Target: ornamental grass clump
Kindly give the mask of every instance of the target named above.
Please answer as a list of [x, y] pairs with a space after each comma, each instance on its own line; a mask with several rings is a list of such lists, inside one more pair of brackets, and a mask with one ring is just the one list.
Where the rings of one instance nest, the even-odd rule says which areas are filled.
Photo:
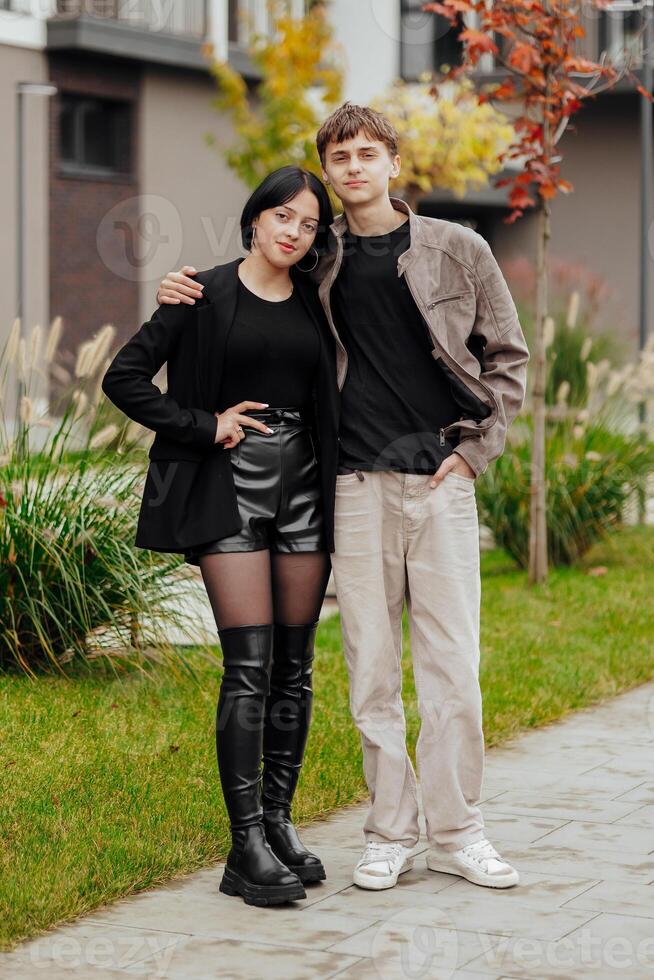
[[[638, 499], [644, 500], [653, 493], [654, 449], [650, 425], [639, 422], [639, 404], [646, 405], [648, 419], [654, 418], [654, 337], [636, 359], [614, 369], [608, 356], [595, 361], [590, 358], [595, 338], [590, 334], [581, 339], [574, 322], [568, 322], [569, 331], [575, 331], [572, 340], [550, 317], [544, 327], [549, 372], [555, 363], [558, 382], [549, 399], [546, 420], [546, 511], [549, 560], [553, 566], [570, 565], [579, 560], [596, 542], [621, 526]], [[532, 454], [532, 419], [528, 397], [522, 412], [509, 431], [505, 452], [478, 481], [477, 495], [481, 520], [493, 533], [496, 544], [509, 552], [521, 568], [528, 568], [529, 555], [530, 478]]]
[[[573, 565], [597, 542], [622, 526], [626, 512], [637, 492], [654, 470], [654, 445], [640, 442], [637, 437], [611, 432], [600, 424], [575, 424], [575, 435], [562, 422], [548, 429], [546, 462], [548, 555], [552, 566]], [[480, 478], [477, 493], [481, 521], [492, 530], [496, 545], [506, 550], [521, 568], [528, 568], [529, 540], [529, 497], [531, 454], [531, 420], [526, 418], [514, 423], [506, 453]]]
[[[150, 661], [172, 654], [165, 637], [172, 626], [184, 628], [184, 596], [189, 585], [178, 556], [153, 554], [135, 548], [133, 544], [144, 472], [143, 431], [119, 419], [101, 394], [100, 383], [114, 338], [114, 329], [108, 324], [78, 350], [74, 370], [69, 376], [55, 359], [62, 321], [56, 319], [46, 338], [36, 326], [27, 339], [21, 337], [20, 324], [16, 320], [0, 359], [0, 611], [0, 670], [18, 669], [33, 675], [42, 670], [63, 670], [66, 664], [100, 657], [116, 669], [145, 668]], [[56, 412], [37, 393], [47, 391], [47, 379], [54, 376], [60, 384]]]

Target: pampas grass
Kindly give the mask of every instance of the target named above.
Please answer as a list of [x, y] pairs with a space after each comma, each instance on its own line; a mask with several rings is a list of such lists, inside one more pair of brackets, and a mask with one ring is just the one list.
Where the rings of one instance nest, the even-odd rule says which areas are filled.
[[[601, 346], [576, 323], [578, 304], [570, 302], [567, 323], [555, 326], [550, 317], [547, 349], [548, 363], [546, 455], [548, 554], [552, 566], [577, 563], [594, 544], [621, 526], [636, 497], [646, 497], [654, 471], [654, 444], [652, 437], [654, 414], [654, 337], [636, 359], [615, 369], [609, 357], [590, 358]], [[504, 454], [476, 481], [480, 520], [492, 531], [497, 545], [507, 550], [521, 568], [528, 568], [532, 422], [528, 397], [521, 415], [509, 431]], [[638, 421], [638, 405], [644, 403], [650, 423], [641, 426]]]
[[[185, 627], [184, 600], [189, 581], [188, 570], [177, 555], [158, 555], [135, 548], [134, 539], [146, 462], [145, 453], [132, 447], [143, 441], [144, 431], [118, 415], [99, 391], [115, 335], [114, 326], [106, 324], [76, 352], [74, 381], [56, 359], [63, 323], [57, 316], [46, 334], [36, 325], [26, 341], [16, 320], [0, 357], [0, 387], [17, 392], [12, 411], [9, 398], [3, 398], [0, 420], [0, 671], [21, 670], [33, 676], [42, 671], [65, 671], [65, 665], [81, 659], [88, 662], [100, 657], [117, 670], [146, 669], [151, 662], [174, 657], [165, 635], [173, 628]], [[60, 393], [60, 411], [52, 415], [40, 392], [48, 375], [70, 385]], [[175, 655], [174, 666], [187, 664]]]

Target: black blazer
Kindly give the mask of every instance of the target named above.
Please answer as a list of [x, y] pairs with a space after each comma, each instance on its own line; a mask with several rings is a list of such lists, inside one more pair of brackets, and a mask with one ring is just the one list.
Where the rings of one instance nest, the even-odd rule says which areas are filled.
[[[215, 443], [216, 419], [213, 413], [219, 406], [226, 341], [236, 313], [238, 279], [237, 270], [242, 259], [198, 273], [194, 278], [204, 284], [203, 297], [194, 304], [162, 305], [117, 354], [103, 378], [102, 389], [111, 401], [129, 417], [155, 432], [137, 529], [136, 545], [153, 551], [180, 552], [231, 534], [242, 528], [228, 450]], [[326, 542], [330, 552], [334, 552], [333, 519], [338, 450], [338, 411], [339, 395], [336, 380], [334, 341], [322, 309], [315, 284], [304, 274], [291, 268], [291, 276], [306, 309], [319, 328], [321, 347], [310, 422], [315, 438], [323, 501]], [[151, 379], [167, 361], [168, 391], [163, 394]]]

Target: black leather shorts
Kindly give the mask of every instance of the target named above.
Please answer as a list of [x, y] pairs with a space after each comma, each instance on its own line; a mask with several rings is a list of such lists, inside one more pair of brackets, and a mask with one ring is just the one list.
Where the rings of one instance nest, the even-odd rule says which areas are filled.
[[186, 561], [195, 565], [202, 554], [253, 551], [267, 549], [276, 552], [304, 552], [324, 550], [322, 502], [317, 460], [310, 428], [299, 408], [270, 408], [265, 410], [251, 410], [246, 414], [263, 422], [275, 431], [273, 435], [268, 435], [250, 427], [244, 427], [245, 436], [233, 450], [219, 449], [230, 454], [239, 511], [244, 522], [241, 531], [186, 552]]

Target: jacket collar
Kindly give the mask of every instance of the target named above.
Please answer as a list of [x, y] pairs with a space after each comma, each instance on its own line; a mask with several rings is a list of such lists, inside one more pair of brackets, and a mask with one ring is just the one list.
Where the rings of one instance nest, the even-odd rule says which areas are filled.
[[203, 298], [221, 304], [223, 318], [231, 322], [236, 309], [238, 280], [237, 270], [244, 257], [240, 257], [235, 260], [215, 267], [207, 281], [203, 293]]
[[[412, 233], [420, 234], [421, 228], [420, 217], [414, 213], [406, 202], [400, 198], [390, 197], [390, 202], [395, 210], [403, 213], [408, 214]], [[348, 227], [347, 219], [345, 213], [341, 213], [336, 218], [329, 228], [336, 237], [342, 237]]]
[[[420, 216], [416, 215], [405, 201], [399, 198], [391, 197], [390, 200], [394, 210], [407, 214], [409, 218], [410, 234], [410, 248], [400, 256], [398, 262], [398, 275], [402, 274], [407, 266], [412, 262], [416, 254], [416, 248], [422, 241], [423, 224]], [[335, 220], [329, 228], [338, 240], [343, 237], [348, 228], [346, 215], [342, 213]]]
[[289, 271], [291, 280], [306, 310], [315, 322], [317, 326], [321, 325], [324, 314], [318, 296], [316, 285], [311, 278], [309, 273], [298, 270], [296, 266], [292, 266]]

